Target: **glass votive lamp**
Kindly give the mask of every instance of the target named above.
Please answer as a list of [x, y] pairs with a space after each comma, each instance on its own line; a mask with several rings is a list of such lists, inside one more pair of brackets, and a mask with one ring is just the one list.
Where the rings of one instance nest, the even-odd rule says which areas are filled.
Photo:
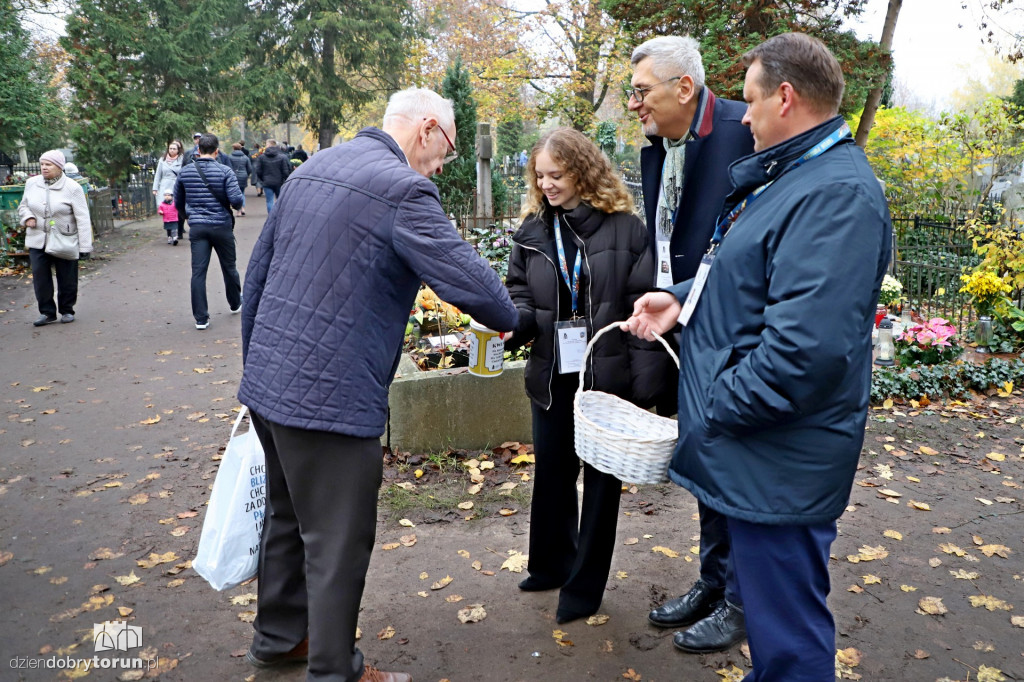
[[993, 342], [993, 330], [991, 317], [987, 315], [981, 315], [976, 323], [975, 330], [976, 352], [981, 353], [990, 353], [990, 347]]
[[895, 363], [895, 349], [893, 335], [893, 326], [891, 321], [887, 318], [883, 318], [879, 323], [878, 328], [878, 335], [877, 350], [874, 364], [881, 366], [893, 366]]

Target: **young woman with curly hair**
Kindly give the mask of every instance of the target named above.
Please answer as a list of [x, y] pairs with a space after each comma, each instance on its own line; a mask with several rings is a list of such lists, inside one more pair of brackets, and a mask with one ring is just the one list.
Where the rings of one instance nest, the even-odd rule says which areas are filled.
[[[526, 370], [526, 390], [531, 400], [536, 467], [531, 510], [529, 576], [518, 585], [524, 592], [561, 588], [556, 618], [560, 624], [595, 614], [600, 606], [612, 560], [621, 481], [584, 463], [582, 513], [578, 513], [576, 485], [581, 464], [574, 451], [573, 398], [578, 385], [582, 349], [601, 327], [630, 317], [634, 300], [650, 289], [654, 279], [654, 263], [645, 226], [635, 213], [632, 197], [604, 154], [580, 132], [562, 127], [543, 136], [534, 147], [525, 168], [528, 193], [521, 226], [514, 236], [506, 284], [519, 312], [519, 323], [506, 347], [510, 349], [534, 342]], [[618, 331], [610, 331], [598, 340], [586, 361], [585, 388], [614, 394], [647, 408], [677, 375], [663, 349]]]

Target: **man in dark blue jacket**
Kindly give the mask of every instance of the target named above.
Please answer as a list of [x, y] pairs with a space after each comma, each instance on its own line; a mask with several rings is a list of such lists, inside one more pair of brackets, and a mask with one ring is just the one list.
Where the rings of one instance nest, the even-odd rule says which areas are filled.
[[238, 398], [251, 409], [253, 424], [265, 449], [268, 507], [259, 566], [258, 614], [248, 661], [261, 667], [308, 658], [308, 680], [409, 680], [409, 675], [364, 669], [363, 656], [355, 645], [357, 617], [375, 536], [377, 497], [383, 471], [380, 439], [387, 421], [388, 392], [399, 358], [408, 316], [422, 280], [440, 296], [491, 329], [506, 331], [515, 328], [518, 314], [497, 274], [454, 229], [442, 209], [437, 189], [429, 179], [454, 157], [455, 124], [452, 103], [429, 90], [410, 88], [390, 97], [382, 128], [363, 128], [352, 141], [318, 152], [291, 175], [277, 207], [270, 215], [251, 256], [246, 279], [242, 331], [244, 370]]
[[681, 322], [679, 441], [669, 470], [671, 478], [728, 519], [734, 588], [742, 595], [754, 672], [747, 679], [762, 681], [817, 682], [834, 679], [835, 625], [828, 607], [830, 546], [836, 536], [836, 521], [846, 508], [863, 441], [870, 384], [873, 313], [890, 256], [891, 225], [884, 193], [838, 111], [844, 84], [839, 62], [817, 38], [791, 33], [773, 37], [744, 56], [746, 116], [755, 141], [755, 154], [731, 165], [734, 190], [725, 204], [721, 223], [697, 278], [639, 299], [627, 326], [640, 336], [666, 332]]
[[[656, 260], [656, 286], [664, 288], [693, 277], [714, 230], [716, 219], [731, 188], [728, 165], [753, 151], [753, 138], [742, 122], [745, 104], [717, 98], [704, 83], [704, 69], [696, 40], [688, 37], [666, 36], [652, 39], [638, 46], [632, 54], [633, 75], [628, 109], [636, 113], [651, 144], [641, 150], [641, 168], [646, 220]], [[702, 653], [726, 649], [745, 637], [741, 598], [728, 588], [729, 542], [725, 517], [699, 502], [700, 536], [700, 578], [685, 595], [669, 600], [649, 613], [649, 622], [659, 627], [691, 627], [679, 637], [678, 646], [687, 652]], [[660, 414], [675, 414], [675, 395], [671, 395], [657, 405]]]
[[209, 328], [209, 315], [206, 288], [206, 279], [212, 251], [216, 251], [224, 279], [227, 300], [232, 314], [241, 312], [241, 284], [236, 265], [236, 245], [233, 231], [234, 217], [231, 209], [240, 209], [244, 204], [244, 198], [233, 170], [217, 162], [219, 141], [215, 135], [206, 132], [198, 140], [199, 157], [179, 172], [175, 188], [175, 202], [178, 212], [188, 221], [192, 268], [191, 287], [191, 303], [196, 329], [203, 330]]

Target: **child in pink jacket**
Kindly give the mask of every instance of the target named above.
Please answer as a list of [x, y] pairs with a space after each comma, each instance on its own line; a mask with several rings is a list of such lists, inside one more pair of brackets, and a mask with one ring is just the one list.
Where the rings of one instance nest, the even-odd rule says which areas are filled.
[[173, 202], [173, 196], [171, 192], [165, 192], [163, 201], [158, 207], [158, 212], [163, 218], [164, 227], [167, 233], [167, 243], [176, 246], [178, 242], [177, 236], [179, 227], [179, 214], [177, 209]]

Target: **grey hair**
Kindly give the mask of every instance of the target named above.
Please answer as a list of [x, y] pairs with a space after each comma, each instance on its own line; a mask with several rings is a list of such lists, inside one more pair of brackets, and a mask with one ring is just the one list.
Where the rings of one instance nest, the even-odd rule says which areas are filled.
[[682, 75], [688, 75], [692, 77], [695, 87], [700, 88], [705, 85], [705, 73], [699, 49], [699, 44], [694, 38], [687, 36], [661, 36], [650, 39], [634, 49], [631, 59], [631, 64], [634, 68], [643, 59], [650, 58], [652, 62], [652, 70], [655, 76], [661, 79], [667, 79]]
[[450, 128], [455, 124], [453, 102], [445, 98], [433, 91], [425, 88], [411, 87], [394, 93], [389, 99], [382, 122], [386, 125], [390, 117], [401, 117], [412, 120], [416, 120], [426, 117], [435, 117], [443, 128]]

